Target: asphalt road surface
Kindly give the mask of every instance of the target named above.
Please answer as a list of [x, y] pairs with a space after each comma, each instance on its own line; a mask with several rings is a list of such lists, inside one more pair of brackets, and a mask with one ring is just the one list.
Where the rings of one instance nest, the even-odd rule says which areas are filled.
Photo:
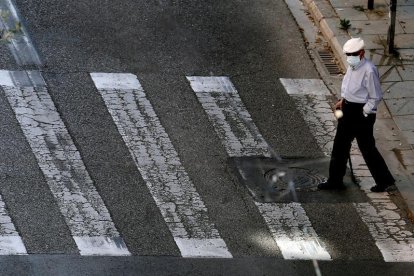
[[258, 202], [241, 180], [235, 160], [254, 164], [269, 157], [276, 163], [282, 160], [323, 158], [324, 154], [294, 98], [288, 94], [280, 79], [316, 79], [320, 78], [305, 48], [301, 33], [284, 1], [259, 0], [195, 1], [137, 0], [111, 1], [13, 0], [21, 21], [40, 62], [18, 63], [21, 48], [6, 43], [0, 44], [0, 127], [0, 253], [1, 275], [199, 275], [317, 275], [319, 265], [322, 275], [409, 275], [414, 254], [409, 244], [413, 231], [405, 217], [391, 216], [401, 239], [402, 249], [388, 244], [392, 229], [386, 228], [382, 244], [380, 224], [371, 224], [369, 214], [373, 198], [356, 188], [341, 196], [306, 190], [299, 199], [290, 198], [270, 203]]

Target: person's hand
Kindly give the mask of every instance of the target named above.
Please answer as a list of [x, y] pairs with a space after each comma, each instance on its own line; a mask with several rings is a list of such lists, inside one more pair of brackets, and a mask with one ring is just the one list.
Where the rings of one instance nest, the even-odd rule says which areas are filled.
[[343, 103], [343, 99], [340, 99], [335, 105], [335, 110], [342, 110]]

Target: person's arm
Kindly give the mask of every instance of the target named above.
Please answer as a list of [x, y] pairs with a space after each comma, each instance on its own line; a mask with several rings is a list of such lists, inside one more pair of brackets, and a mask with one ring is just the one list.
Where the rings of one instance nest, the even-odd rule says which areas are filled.
[[376, 69], [374, 70], [369, 72], [367, 76], [366, 85], [366, 86], [368, 93], [368, 100], [366, 104], [364, 105], [363, 110], [365, 114], [369, 114], [376, 113], [377, 109], [377, 107], [382, 98], [383, 94], [380, 82], [379, 77], [378, 71]]
[[344, 99], [342, 98], [340, 99], [339, 99], [335, 105], [335, 110], [342, 110], [343, 104]]

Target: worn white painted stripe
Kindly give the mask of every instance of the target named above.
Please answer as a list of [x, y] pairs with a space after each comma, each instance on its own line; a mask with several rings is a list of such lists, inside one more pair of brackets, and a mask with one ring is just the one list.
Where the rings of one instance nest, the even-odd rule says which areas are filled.
[[[396, 211], [398, 208], [391, 200], [387, 193], [371, 193], [370, 189], [375, 183], [366, 166], [361, 154], [358, 149], [356, 143], [353, 143], [351, 154], [355, 175], [359, 178], [361, 188], [367, 195], [371, 199], [371, 203], [358, 203], [354, 204], [357, 211], [363, 221], [367, 226], [376, 244], [383, 256], [385, 261], [390, 262], [414, 262], [414, 235], [412, 231]], [[328, 90], [321, 80], [284, 79], [280, 79], [288, 92], [294, 99], [317, 142], [327, 155], [330, 155], [332, 148], [332, 143], [335, 133], [335, 120], [327, 98], [328, 94], [322, 91]]]
[[292, 95], [320, 95], [327, 96], [331, 95], [331, 93], [322, 80], [318, 79], [292, 79], [280, 78], [280, 81], [284, 86], [288, 94]]
[[14, 86], [14, 83], [10, 75], [10, 72], [8, 71], [0, 70], [0, 85], [3, 86]]
[[0, 255], [16, 255], [27, 254], [26, 249], [23, 242], [14, 225], [10, 217], [7, 213], [5, 205], [0, 194]]
[[[5, 205], [0, 194], [0, 255], [28, 254], [23, 242], [14, 225], [10, 217], [7, 213]], [[5, 85], [10, 86], [14, 84], [7, 71], [0, 71], [0, 85]]]
[[[215, 130], [225, 147], [229, 156], [235, 157], [250, 156], [265, 156], [270, 157], [272, 150], [262, 136], [252, 120], [250, 115], [233, 85], [227, 77], [187, 77], [191, 86], [207, 114], [214, 126]], [[262, 204], [256, 202], [256, 205], [265, 220], [272, 235], [282, 252], [285, 259], [312, 259], [331, 260], [330, 255], [324, 247], [306, 215], [305, 211], [299, 203], [295, 204]]]
[[281, 82], [290, 96], [295, 100], [297, 106], [300, 106], [299, 111], [307, 123], [308, 127], [326, 156], [330, 156], [332, 149], [335, 132], [335, 118], [333, 114], [332, 109], [327, 99], [327, 96], [331, 95], [328, 89], [322, 81], [317, 79], [280, 79]]
[[398, 208], [392, 201], [387, 193], [373, 193], [369, 190], [375, 183], [372, 177], [359, 177], [361, 187], [371, 199], [371, 203], [355, 203], [354, 205], [361, 218], [367, 226], [377, 246], [381, 252], [386, 262], [414, 262], [414, 234], [411, 227], [401, 218], [398, 212]]
[[256, 203], [260, 211], [267, 223], [271, 232], [285, 259], [307, 259], [332, 260], [329, 254], [321, 243], [306, 214], [300, 203], [279, 204], [261, 203]]
[[179, 159], [178, 155], [160, 122], [151, 104], [147, 99], [144, 91], [135, 75], [131, 74], [120, 74], [92, 73], [91, 76], [103, 99], [116, 125], [153, 197], [181, 252], [183, 257], [232, 257], [225, 243], [220, 237], [219, 233], [208, 217], [207, 209], [186, 172]]
[[20, 236], [19, 235], [11, 236], [2, 236], [4, 235], [0, 236], [0, 255], [26, 255], [27, 253], [26, 249], [22, 240]]
[[386, 205], [380, 210], [379, 210], [369, 203], [362, 203], [354, 204], [359, 214], [368, 227], [374, 239], [377, 246], [381, 252], [386, 262], [414, 262], [414, 238], [413, 233], [407, 230], [404, 230], [404, 226], [406, 225], [405, 221], [401, 219], [399, 215], [395, 210], [397, 207], [387, 200]]
[[[227, 247], [223, 239], [219, 238], [185, 238], [175, 237], [174, 239], [178, 247], [180, 248], [183, 257], [231, 257], [228, 252]], [[181, 249], [186, 249], [182, 251]]]
[[[81, 158], [81, 157], [56, 109], [39, 72], [14, 72], [0, 71], [0, 76], [9, 76], [1, 79], [0, 83], [5, 93], [44, 175], [51, 191], [55, 198], [62, 214], [82, 254], [105, 255], [109, 253], [108, 248], [113, 248], [113, 243], [118, 248], [111, 253], [115, 255], [130, 255], [126, 246], [119, 237], [119, 234], [101, 197], [97, 192]], [[82, 239], [88, 239], [92, 237], [105, 237], [99, 246], [94, 245], [90, 250], [86, 249]]]
[[263, 156], [270, 157], [271, 150], [266, 142], [253, 122], [240, 97], [233, 85], [227, 77], [187, 77], [193, 90], [196, 94], [203, 107], [206, 111], [208, 116], [227, 151], [228, 155], [232, 157], [243, 156]]
[[117, 256], [130, 255], [122, 238], [118, 237], [112, 237], [102, 235], [100, 236], [81, 236], [79, 237], [75, 236], [73, 237], [78, 247], [79, 251], [81, 255], [98, 255]]
[[138, 88], [142, 90], [142, 88], [138, 80], [135, 76], [131, 74], [103, 73], [92, 73], [91, 75], [95, 84], [96, 88], [100, 90], [111, 89], [109, 90], [118, 89], [136, 89]]
[[[193, 77], [187, 77], [187, 78], [190, 82], [192, 88], [194, 92], [199, 93], [197, 92], [206, 93], [216, 92], [227, 93], [236, 93], [237, 95], [237, 91], [233, 85], [229, 80], [228, 77], [197, 77], [191, 76]], [[240, 103], [239, 100], [238, 103]]]
[[11, 0], [4, 0], [0, 2], [0, 10], [4, 12], [8, 16], [0, 17], [0, 27], [5, 30], [10, 32], [10, 31], [15, 29], [17, 23], [19, 23], [21, 27], [20, 31], [12, 36], [8, 45], [18, 65], [40, 65], [42, 64], [39, 56], [24, 26], [19, 18], [18, 12], [16, 8]]

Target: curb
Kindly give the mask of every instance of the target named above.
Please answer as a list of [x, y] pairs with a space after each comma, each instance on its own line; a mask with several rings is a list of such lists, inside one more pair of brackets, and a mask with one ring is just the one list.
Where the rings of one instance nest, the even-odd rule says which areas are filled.
[[[308, 8], [308, 10], [315, 21], [317, 26], [325, 38], [328, 42], [336, 58], [339, 62], [339, 64], [344, 71], [347, 67], [346, 58], [343, 54], [342, 46], [340, 42], [338, 41], [338, 37], [335, 32], [330, 28], [328, 21], [334, 21], [339, 22], [340, 18], [336, 14], [331, 5], [329, 13], [333, 15], [329, 17], [325, 17], [322, 12], [323, 8], [321, 7], [321, 3], [314, 0], [303, 0], [304, 5]], [[340, 34], [344, 39], [344, 41], [352, 37], [343, 30]], [[325, 9], [329, 9], [329, 7], [324, 6]]]

